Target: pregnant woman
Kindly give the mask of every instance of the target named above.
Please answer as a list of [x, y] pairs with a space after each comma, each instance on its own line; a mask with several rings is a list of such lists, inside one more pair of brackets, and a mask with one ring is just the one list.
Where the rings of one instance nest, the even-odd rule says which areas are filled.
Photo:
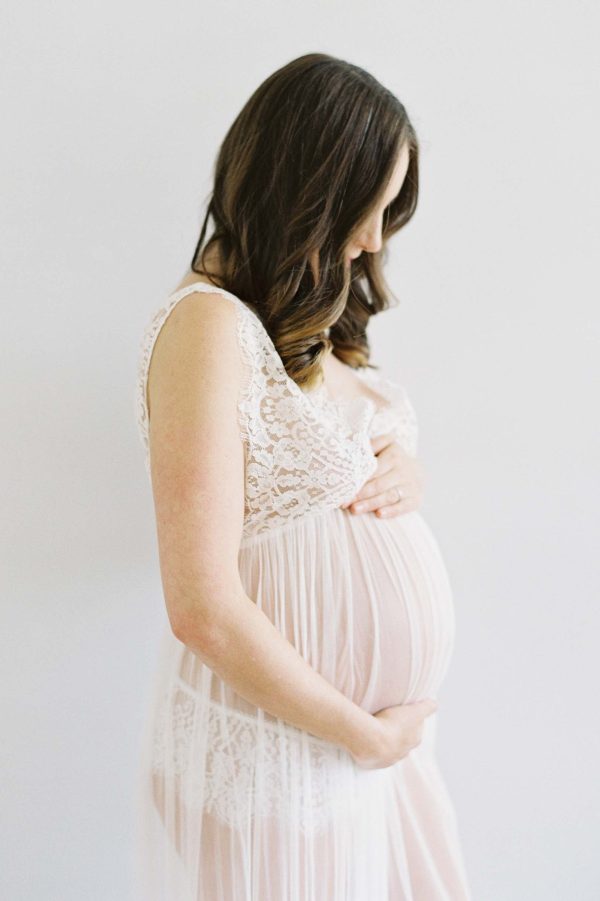
[[[412, 500], [418, 494], [417, 423], [407, 392], [370, 362], [368, 319], [390, 305], [381, 266], [387, 240], [411, 219], [418, 200], [418, 141], [403, 104], [369, 74], [345, 61], [314, 52], [294, 60], [271, 75], [252, 95], [227, 133], [217, 159], [211, 198], [190, 269], [145, 329], [141, 346], [136, 410], [154, 500], [162, 585], [168, 617], [142, 746], [137, 867], [140, 900], [149, 901], [459, 901], [470, 898], [453, 806], [435, 760], [436, 698], [451, 659], [454, 637], [453, 595], [436, 540]], [[215, 230], [204, 244], [209, 215]]]

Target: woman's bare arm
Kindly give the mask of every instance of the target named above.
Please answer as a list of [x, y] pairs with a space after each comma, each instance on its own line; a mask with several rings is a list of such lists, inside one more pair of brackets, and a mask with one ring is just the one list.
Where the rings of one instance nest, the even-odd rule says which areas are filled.
[[244, 447], [239, 431], [237, 402], [242, 370], [236, 332], [236, 311], [231, 301], [219, 294], [194, 292], [180, 300], [166, 321], [156, 341], [148, 380], [150, 427], [151, 471], [162, 583], [172, 632], [241, 696], [253, 704], [299, 728], [359, 755], [377, 750], [381, 727], [376, 718], [355, 704], [312, 668], [244, 591], [237, 566], [244, 511]]

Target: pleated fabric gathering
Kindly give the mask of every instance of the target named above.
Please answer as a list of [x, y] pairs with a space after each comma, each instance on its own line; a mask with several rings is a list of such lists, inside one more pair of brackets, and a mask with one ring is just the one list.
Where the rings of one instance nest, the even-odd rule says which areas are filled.
[[[425, 719], [422, 743], [391, 767], [369, 771], [357, 766], [346, 750], [278, 719], [239, 696], [165, 626], [142, 737], [137, 798], [135, 877], [138, 901], [435, 901], [470, 899], [455, 811], [435, 758], [436, 712]], [[170, 311], [187, 294], [213, 292], [236, 307], [237, 336], [245, 375], [238, 404], [240, 431], [245, 444], [245, 517], [238, 562], [243, 589], [313, 668], [355, 703], [372, 713], [385, 707], [437, 696], [452, 660], [455, 621], [452, 591], [438, 542], [418, 510], [388, 520], [342, 510], [377, 467], [369, 438], [391, 431], [409, 454], [417, 454], [417, 417], [404, 388], [373, 369], [356, 372], [381, 399], [381, 406], [365, 396], [346, 403], [335, 402], [322, 390], [303, 392], [289, 377], [258, 315], [231, 293], [199, 281], [174, 293], [148, 324], [142, 340], [136, 390], [136, 416], [150, 473], [146, 384], [153, 344]]]

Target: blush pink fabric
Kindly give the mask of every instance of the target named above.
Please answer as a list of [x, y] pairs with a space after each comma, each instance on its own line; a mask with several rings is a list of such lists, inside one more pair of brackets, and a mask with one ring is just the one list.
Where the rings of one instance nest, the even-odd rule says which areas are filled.
[[[422, 743], [392, 767], [369, 771], [357, 766], [346, 750], [303, 731], [242, 699], [166, 628], [162, 642], [140, 756], [137, 820], [136, 874], [140, 901], [462, 901], [470, 896], [454, 809], [435, 758], [436, 712], [425, 719]], [[239, 423], [246, 456], [245, 517], [238, 564], [245, 591], [312, 666], [355, 703], [372, 713], [389, 706], [437, 696], [452, 657], [455, 629], [452, 592], [437, 541], [418, 510], [386, 520], [341, 509], [355, 495], [378, 465], [368, 439], [391, 431], [409, 454], [417, 454], [416, 414], [403, 387], [373, 369], [354, 370], [372, 391], [348, 401], [334, 401], [323, 388], [305, 392], [287, 376], [279, 355], [256, 313], [233, 294], [198, 281], [172, 294], [148, 324], [141, 342], [135, 412], [150, 474], [146, 388], [149, 362], [156, 337], [175, 304], [194, 291], [200, 300], [234, 303], [244, 378], [239, 397]]]

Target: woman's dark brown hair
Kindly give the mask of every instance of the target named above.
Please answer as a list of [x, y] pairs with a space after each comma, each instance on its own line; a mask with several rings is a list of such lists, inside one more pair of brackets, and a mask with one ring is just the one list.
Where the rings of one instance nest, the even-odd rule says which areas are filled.
[[[309, 53], [289, 62], [269, 76], [253, 93], [227, 132], [215, 162], [214, 184], [190, 269], [206, 275], [204, 255], [211, 245], [218, 244], [222, 275], [218, 284], [254, 307], [272, 339], [289, 376], [308, 389], [321, 381], [321, 357], [330, 350], [351, 367], [369, 365], [370, 348], [366, 332], [370, 316], [389, 307], [391, 295], [382, 273], [387, 239], [409, 221], [416, 208], [418, 193], [418, 141], [403, 104], [363, 68], [323, 53]], [[363, 254], [348, 265], [345, 260], [345, 247], [377, 203], [389, 183], [400, 149], [407, 142], [409, 153], [408, 170], [399, 195], [384, 211], [381, 252]], [[316, 282], [309, 262], [314, 253], [318, 253], [318, 278]], [[209, 217], [214, 220], [214, 231], [202, 249]]]

